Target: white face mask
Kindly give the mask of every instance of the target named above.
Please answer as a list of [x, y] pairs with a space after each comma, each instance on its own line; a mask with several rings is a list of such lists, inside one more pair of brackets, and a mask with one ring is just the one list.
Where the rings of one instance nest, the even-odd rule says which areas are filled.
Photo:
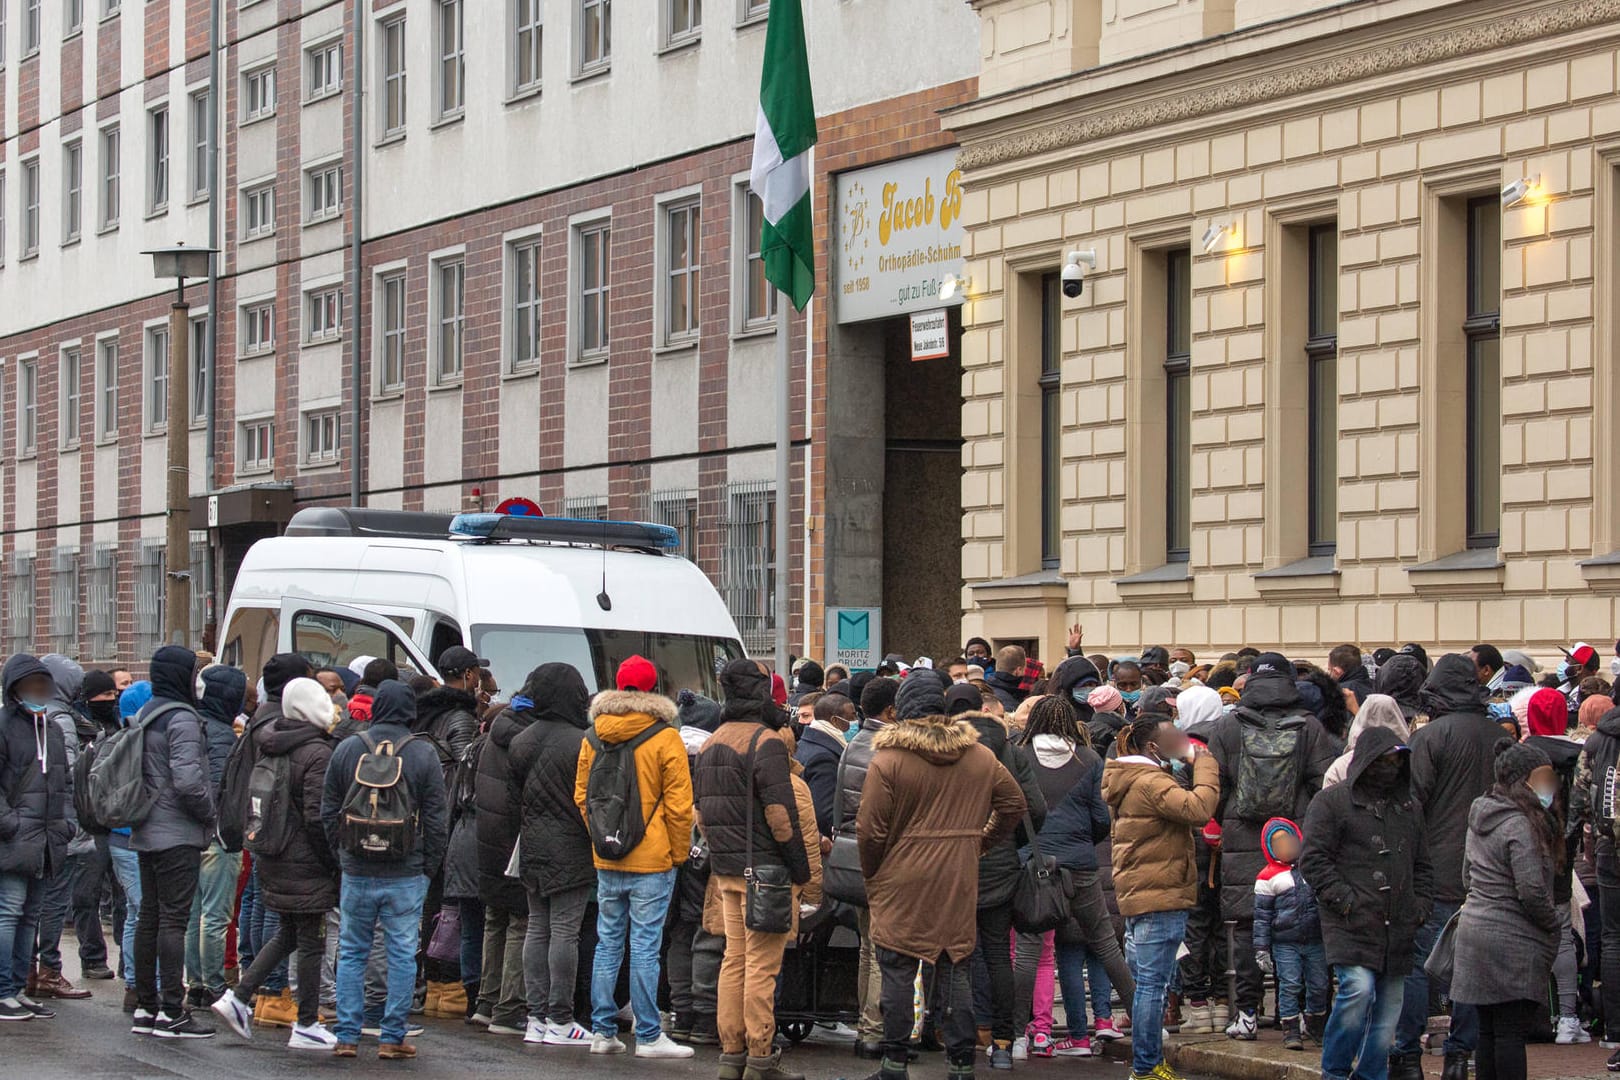
[[200, 702], [205, 697], [206, 689], [206, 685], [199, 671], [195, 679], [194, 690], [196, 699]]

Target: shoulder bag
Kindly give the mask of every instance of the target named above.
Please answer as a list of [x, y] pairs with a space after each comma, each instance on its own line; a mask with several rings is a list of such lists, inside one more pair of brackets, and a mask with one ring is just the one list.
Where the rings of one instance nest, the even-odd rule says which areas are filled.
[[1039, 934], [1058, 929], [1068, 921], [1073, 889], [1070, 872], [1057, 866], [1055, 857], [1042, 854], [1032, 821], [1026, 810], [1025, 827], [1030, 838], [1030, 856], [1023, 865], [1012, 899], [1012, 924], [1021, 933]]
[[841, 756], [837, 774], [837, 788], [832, 825], [832, 847], [822, 864], [823, 893], [836, 900], [863, 908], [868, 906], [864, 875], [861, 867], [857, 837], [853, 827], [846, 833], [843, 824], [842, 807], [846, 772], [845, 757]]
[[745, 923], [746, 930], [769, 934], [786, 934], [792, 930], [794, 911], [793, 885], [788, 869], [783, 865], [754, 866], [753, 854], [755, 805], [757, 800], [754, 783], [754, 768], [757, 744], [766, 731], [762, 726], [753, 735], [746, 760], [747, 780], [746, 862], [744, 873], [746, 884]]

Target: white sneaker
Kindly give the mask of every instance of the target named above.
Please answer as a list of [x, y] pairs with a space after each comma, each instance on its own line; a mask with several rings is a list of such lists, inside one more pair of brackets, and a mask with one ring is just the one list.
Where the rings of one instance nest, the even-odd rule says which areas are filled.
[[526, 1044], [543, 1044], [549, 1025], [547, 1021], [543, 1019], [530, 1017], [527, 1022], [523, 1039]]
[[[331, 1051], [337, 1042], [335, 1035], [328, 1030], [323, 1023], [318, 1022], [311, 1025], [294, 1024], [287, 1046], [291, 1049], [300, 1050]], [[234, 994], [226, 994], [227, 997], [234, 999]]]
[[626, 1052], [626, 1045], [615, 1036], [593, 1034], [590, 1046], [590, 1053], [594, 1055], [611, 1055], [622, 1054]]
[[591, 1032], [574, 1021], [567, 1024], [548, 1024], [544, 1039], [545, 1045], [564, 1047], [589, 1047], [593, 1045], [593, 1037]]
[[486, 1028], [487, 1034], [498, 1036], [513, 1036], [526, 1037], [526, 1028], [520, 1028], [509, 1025], [492, 1023]]
[[211, 1005], [211, 1009], [235, 1034], [244, 1039], [252, 1039], [252, 1010], [239, 1000], [233, 991], [228, 991]]
[[840, 1022], [838, 1023], [817, 1023], [813, 1025], [813, 1029], [806, 1041], [812, 1043], [850, 1043], [858, 1040], [858, 1031]]
[[695, 1052], [693, 1047], [679, 1044], [670, 1039], [668, 1035], [661, 1032], [657, 1038], [649, 1041], [638, 1041], [635, 1050], [635, 1056], [639, 1058], [668, 1059], [683, 1059], [693, 1057]]
[[1013, 1040], [1011, 1048], [1011, 1055], [1014, 1061], [1023, 1061], [1028, 1059], [1028, 1055], [1029, 1041], [1027, 1037], [1021, 1036]]
[[1225, 1028], [1225, 1034], [1232, 1039], [1242, 1041], [1254, 1041], [1257, 1036], [1257, 1019], [1255, 1011], [1245, 1010], [1236, 1010], [1231, 1023]]
[[1591, 1042], [1591, 1035], [1581, 1027], [1579, 1020], [1576, 1016], [1563, 1016], [1558, 1019], [1555, 1042], [1559, 1045], [1582, 1044]]

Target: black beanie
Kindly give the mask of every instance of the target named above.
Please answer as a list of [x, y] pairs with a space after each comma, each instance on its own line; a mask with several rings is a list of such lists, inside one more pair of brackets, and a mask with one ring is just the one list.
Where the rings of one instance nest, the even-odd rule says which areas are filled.
[[943, 715], [945, 711], [944, 689], [936, 678], [928, 677], [930, 673], [923, 672], [924, 677], [909, 677], [901, 682], [896, 701], [898, 719], [904, 720]]
[[266, 696], [278, 700], [285, 685], [293, 679], [312, 675], [312, 667], [306, 658], [296, 653], [280, 653], [273, 656], [266, 662], [261, 674]]
[[1538, 747], [1524, 743], [1513, 743], [1504, 738], [1498, 745], [1498, 751], [1494, 763], [1494, 775], [1497, 783], [1505, 787], [1525, 782], [1532, 771], [1538, 767], [1550, 765], [1550, 757]]
[[88, 701], [102, 694], [116, 690], [116, 686], [112, 675], [108, 672], [100, 670], [91, 670], [85, 674], [80, 690], [80, 696], [83, 700]]

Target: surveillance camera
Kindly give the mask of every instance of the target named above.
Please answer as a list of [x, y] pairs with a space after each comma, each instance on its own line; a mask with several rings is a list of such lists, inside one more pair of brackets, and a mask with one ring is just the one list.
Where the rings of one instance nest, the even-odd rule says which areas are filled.
[[1095, 269], [1097, 262], [1095, 249], [1070, 251], [1067, 255], [1061, 274], [1061, 287], [1064, 296], [1071, 299], [1081, 297], [1083, 290], [1086, 266]]

